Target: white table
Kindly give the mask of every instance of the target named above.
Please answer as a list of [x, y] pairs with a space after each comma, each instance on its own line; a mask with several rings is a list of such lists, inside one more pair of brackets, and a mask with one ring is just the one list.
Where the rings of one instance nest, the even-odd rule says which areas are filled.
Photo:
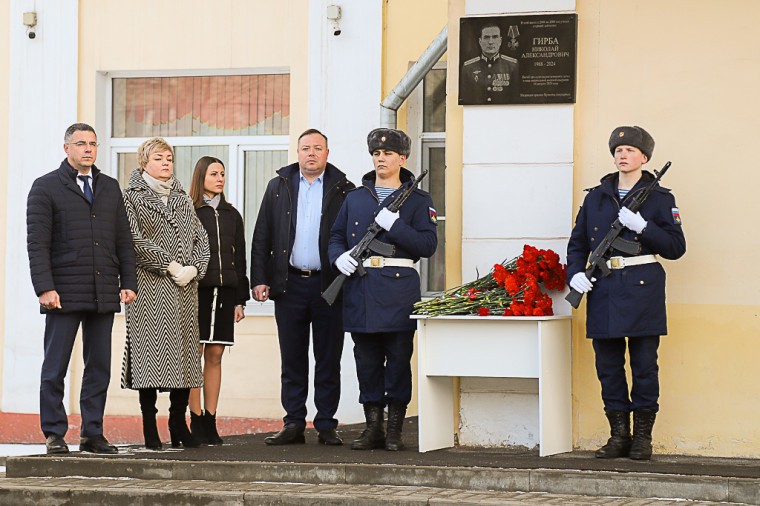
[[419, 451], [424, 452], [454, 446], [454, 397], [452, 377], [534, 378], [538, 380], [538, 411], [540, 456], [572, 451], [571, 360], [571, 316], [536, 317], [462, 316], [446, 316], [432, 317], [413, 315], [418, 321], [418, 379]]

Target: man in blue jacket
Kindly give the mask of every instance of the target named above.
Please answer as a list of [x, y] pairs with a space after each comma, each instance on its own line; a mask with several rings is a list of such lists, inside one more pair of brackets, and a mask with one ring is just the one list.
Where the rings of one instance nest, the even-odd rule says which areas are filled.
[[[602, 178], [601, 185], [590, 189], [577, 216], [567, 250], [567, 277], [569, 285], [581, 293], [587, 293], [587, 310], [586, 333], [593, 343], [605, 412], [611, 428], [611, 436], [606, 444], [595, 453], [598, 458], [629, 457], [636, 460], [649, 460], [652, 453], [652, 430], [658, 409], [659, 389], [657, 353], [661, 335], [667, 335], [665, 295], [665, 272], [656, 255], [674, 261], [685, 253], [686, 246], [679, 211], [669, 190], [657, 185], [636, 214], [625, 206], [655, 178], [641, 167], [653, 156], [654, 140], [646, 130], [637, 126], [623, 126], [615, 129], [609, 138], [609, 148], [618, 171]], [[626, 228], [621, 237], [641, 244], [641, 253], [636, 256], [626, 256], [621, 252], [613, 252], [607, 262], [612, 273], [609, 277], [588, 279], [584, 273], [589, 255], [603, 239], [617, 217]], [[626, 344], [630, 355], [632, 378], [632, 387], [629, 394], [625, 371]], [[630, 412], [634, 418], [633, 438], [630, 427]]]
[[117, 181], [100, 172], [95, 166], [98, 144], [94, 128], [78, 122], [65, 131], [63, 148], [67, 156], [58, 169], [39, 178], [32, 184], [27, 203], [27, 242], [32, 280], [42, 313], [46, 315], [40, 394], [40, 418], [48, 454], [69, 453], [64, 437], [68, 429], [68, 419], [63, 405], [64, 381], [78, 328], [82, 326], [84, 369], [80, 398], [81, 424], [80, 450], [96, 453], [118, 453], [103, 435], [103, 417], [110, 378], [111, 350], [111, 335], [114, 313], [121, 310], [121, 303], [131, 303], [136, 297], [137, 288], [134, 247], [121, 193]]
[[[396, 451], [403, 449], [401, 434], [404, 417], [412, 394], [411, 361], [416, 323], [410, 319], [414, 303], [420, 300], [420, 278], [413, 265], [421, 258], [432, 256], [437, 249], [436, 214], [430, 194], [416, 188], [397, 213], [386, 209], [414, 180], [413, 173], [402, 167], [410, 152], [411, 141], [405, 133], [396, 129], [379, 128], [370, 132], [367, 141], [375, 169], [363, 176], [363, 185], [348, 194], [332, 228], [329, 247], [329, 258], [341, 272], [349, 276], [343, 288], [343, 318], [345, 330], [352, 333], [360, 395], [359, 401], [364, 407], [367, 429], [352, 444], [352, 449], [363, 450], [383, 447], [387, 450]], [[376, 238], [396, 247], [392, 257], [372, 257], [364, 262], [366, 276], [353, 275], [358, 263], [349, 255], [374, 220], [384, 229]], [[383, 409], [388, 406], [387, 439], [383, 426]]]

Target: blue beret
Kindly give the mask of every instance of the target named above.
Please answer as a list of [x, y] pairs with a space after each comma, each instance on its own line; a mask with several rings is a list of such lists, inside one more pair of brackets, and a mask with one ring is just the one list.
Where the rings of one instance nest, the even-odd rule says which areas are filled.
[[635, 126], [622, 126], [613, 130], [610, 136], [609, 143], [610, 152], [614, 155], [615, 150], [618, 146], [625, 145], [632, 146], [637, 148], [650, 159], [653, 153], [655, 142], [651, 135], [641, 127]]
[[368, 135], [367, 142], [370, 154], [379, 149], [392, 151], [404, 156], [409, 156], [411, 148], [411, 140], [406, 133], [400, 130], [385, 128], [378, 128], [371, 131]]

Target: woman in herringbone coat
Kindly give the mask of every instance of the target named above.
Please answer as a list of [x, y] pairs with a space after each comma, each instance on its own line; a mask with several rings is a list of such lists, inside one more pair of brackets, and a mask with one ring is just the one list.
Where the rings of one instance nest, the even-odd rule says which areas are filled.
[[156, 425], [156, 402], [158, 390], [170, 392], [169, 429], [173, 446], [199, 446], [187, 427], [186, 416], [190, 388], [201, 387], [203, 380], [198, 349], [199, 334], [198, 319], [198, 282], [205, 274], [210, 255], [208, 237], [195, 212], [192, 201], [173, 176], [173, 149], [164, 139], [154, 138], [142, 143], [137, 152], [140, 167], [131, 174], [124, 198], [137, 258], [138, 300], [128, 306], [126, 312], [127, 334], [122, 373], [122, 388], [137, 389], [139, 393], [146, 447], [160, 450], [161, 444]]

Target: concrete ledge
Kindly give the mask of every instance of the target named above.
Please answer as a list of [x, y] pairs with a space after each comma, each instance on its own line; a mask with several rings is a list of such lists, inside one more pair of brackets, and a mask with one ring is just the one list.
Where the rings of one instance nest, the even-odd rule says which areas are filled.
[[47, 477], [129, 478], [141, 480], [185, 481], [202, 480], [209, 485], [215, 482], [258, 482], [325, 485], [355, 485], [426, 487], [471, 491], [534, 492], [641, 498], [678, 498], [701, 501], [732, 502], [760, 505], [760, 479], [651, 473], [568, 470], [417, 466], [393, 465], [199, 461], [145, 460], [113, 458], [8, 457], [6, 474], [8, 478]]

